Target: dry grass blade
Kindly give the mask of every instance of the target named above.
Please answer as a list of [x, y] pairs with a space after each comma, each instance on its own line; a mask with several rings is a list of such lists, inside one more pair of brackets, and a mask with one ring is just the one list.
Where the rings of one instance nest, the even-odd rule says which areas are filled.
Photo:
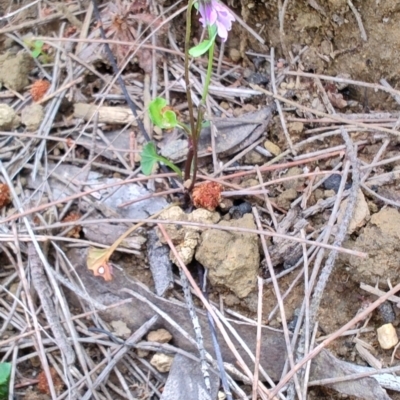
[[[179, 263], [180, 268], [183, 270], [193, 289], [207, 310], [213, 318], [215, 323], [229, 347], [232, 352], [235, 356], [240, 366], [249, 378], [253, 381], [253, 376], [250, 370], [245, 363], [233, 344], [223, 326], [212, 308], [209, 303], [204, 297], [201, 291], [198, 287], [178, 253], [175, 247], [171, 241], [167, 238], [167, 242]], [[258, 388], [258, 393], [263, 399], [266, 394], [268, 395], [269, 391], [264, 387], [260, 385]], [[164, 234], [165, 230], [163, 226], [159, 224], [159, 228]]]
[[[203, 374], [205, 385], [207, 390], [211, 393], [210, 375], [208, 370], [208, 366], [206, 360], [206, 354], [204, 346], [202, 333], [199, 321], [196, 314], [196, 310], [193, 302], [188, 281], [184, 273], [180, 269], [180, 276], [183, 290], [187, 306], [189, 310], [190, 316], [192, 320], [193, 328], [195, 332], [197, 346], [199, 351], [201, 363], [201, 369]], [[159, 227], [166, 241], [172, 243], [171, 239], [168, 234], [164, 229], [161, 229], [159, 224]], [[175, 247], [175, 252], [177, 252], [176, 249]]]

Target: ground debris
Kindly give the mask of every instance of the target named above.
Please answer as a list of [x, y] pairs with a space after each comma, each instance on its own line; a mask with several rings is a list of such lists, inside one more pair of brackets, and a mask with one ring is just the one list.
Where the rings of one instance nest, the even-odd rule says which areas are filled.
[[[258, 247], [258, 238], [256, 234], [250, 234], [242, 232], [224, 231], [214, 229], [210, 229], [202, 232], [200, 245], [196, 252], [196, 258], [203, 266], [209, 270], [209, 277], [212, 284], [217, 286], [220, 285], [232, 290], [239, 298], [245, 297], [255, 289], [256, 282], [260, 259]], [[245, 214], [242, 218], [230, 221], [221, 221], [218, 225], [230, 227], [235, 227], [251, 229], [256, 229], [252, 214]]]
[[400, 226], [400, 214], [395, 208], [385, 208], [372, 216], [370, 221], [354, 242], [348, 242], [349, 247], [368, 253], [369, 257], [362, 259], [352, 256], [348, 260], [351, 267], [351, 272], [350, 276], [357, 282], [364, 282], [367, 284], [375, 285], [379, 280], [384, 280], [388, 279], [397, 281], [400, 271], [399, 264], [400, 252], [399, 248]]
[[219, 383], [219, 378], [214, 374], [210, 375], [211, 389], [211, 393], [208, 393], [204, 383], [204, 378], [199, 363], [196, 362], [184, 356], [178, 354], [174, 358], [168, 379], [162, 395], [161, 400], [174, 400], [178, 399], [193, 400], [212, 400], [216, 399]]
[[21, 115], [21, 121], [26, 127], [28, 131], [36, 131], [39, 127], [43, 119], [44, 115], [44, 110], [42, 106], [34, 103], [30, 105], [23, 108]]
[[170, 250], [168, 246], [161, 243], [159, 238], [155, 229], [151, 229], [148, 233], [147, 248], [147, 252], [149, 264], [153, 279], [157, 295], [163, 296], [167, 290], [173, 287], [172, 261], [169, 256]]
[[[267, 127], [272, 119], [273, 107], [265, 107], [260, 110], [246, 114], [238, 118], [233, 118], [215, 121], [215, 125], [218, 133], [215, 139], [215, 151], [222, 156], [228, 156], [234, 154], [247, 147], [260, 138], [261, 135], [265, 133]], [[161, 154], [175, 162], [183, 161], [186, 157], [188, 146], [188, 142], [185, 138], [163, 145], [161, 149]], [[202, 129], [199, 144], [199, 157], [210, 155], [211, 137], [211, 129], [208, 127]]]
[[0, 56], [0, 83], [1, 83], [8, 88], [14, 90], [18, 92], [21, 91], [29, 84], [28, 75], [31, 71], [32, 63], [32, 59], [31, 55], [24, 51], [14, 55], [10, 51]]
[[155, 354], [154, 354], [150, 361], [150, 364], [154, 366], [158, 371], [164, 373], [169, 371], [171, 367], [174, 357], [172, 357], [166, 354], [161, 353], [157, 353]]
[[0, 104], [0, 129], [2, 130], [9, 131], [15, 129], [20, 123], [20, 119], [12, 108], [6, 104]]

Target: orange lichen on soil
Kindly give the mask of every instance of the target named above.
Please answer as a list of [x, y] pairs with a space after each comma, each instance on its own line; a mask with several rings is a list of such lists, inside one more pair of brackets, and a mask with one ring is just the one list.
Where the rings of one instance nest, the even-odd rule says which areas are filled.
[[38, 80], [33, 83], [31, 88], [30, 91], [33, 101], [37, 102], [41, 100], [47, 91], [50, 86], [49, 82], [45, 80]]
[[216, 182], [205, 182], [194, 188], [192, 195], [193, 203], [196, 208], [204, 208], [210, 211], [214, 211], [219, 204], [221, 200], [221, 193], [223, 189], [222, 185]]

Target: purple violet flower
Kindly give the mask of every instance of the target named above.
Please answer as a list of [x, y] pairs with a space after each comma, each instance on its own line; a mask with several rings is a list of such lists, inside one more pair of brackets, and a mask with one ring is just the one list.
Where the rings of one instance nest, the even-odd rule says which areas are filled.
[[232, 26], [232, 22], [236, 20], [234, 16], [229, 9], [229, 8], [217, 0], [199, 0], [199, 7], [198, 9], [202, 17], [198, 19], [203, 25], [203, 27], [211, 26], [215, 24], [217, 28], [218, 36], [225, 42], [228, 35], [228, 31], [230, 31]]

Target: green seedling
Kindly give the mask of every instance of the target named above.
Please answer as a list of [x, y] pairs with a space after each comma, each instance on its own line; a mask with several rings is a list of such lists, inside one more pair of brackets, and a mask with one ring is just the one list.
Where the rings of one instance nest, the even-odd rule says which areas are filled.
[[[153, 124], [163, 129], [171, 129], [177, 127], [183, 129], [188, 137], [189, 146], [184, 171], [184, 181], [191, 181], [189, 191], [193, 188], [196, 180], [197, 167], [198, 147], [201, 129], [207, 125], [205, 120], [206, 100], [208, 93], [212, 74], [215, 44], [217, 36], [225, 43], [235, 18], [230, 9], [218, 0], [189, 0], [186, 17], [185, 58], [185, 79], [190, 121], [188, 125], [180, 121], [172, 107], [168, 106], [167, 101], [162, 98], [155, 98], [148, 107], [149, 114]], [[203, 84], [202, 96], [196, 111], [191, 98], [191, 86], [189, 65], [190, 58], [200, 57], [208, 53], [208, 63], [207, 72]], [[148, 143], [143, 149], [141, 156], [141, 167], [144, 174], [149, 175], [153, 172], [155, 163], [161, 162], [168, 166], [176, 172], [180, 171], [172, 162], [158, 155], [154, 143]], [[200, 22], [207, 31], [208, 36], [196, 46], [190, 48], [192, 12], [193, 6], [197, 10]]]
[[44, 42], [39, 40], [37, 40], [33, 42], [33, 47], [31, 51], [31, 54], [33, 58], [37, 58], [41, 55], [43, 54], [43, 48]]
[[11, 363], [0, 363], [0, 400], [6, 400], [8, 399], [9, 391], [9, 384], [11, 373], [11, 367], [12, 369]]
[[50, 60], [50, 56], [43, 50], [44, 42], [40, 40], [33, 40], [25, 39], [24, 42], [26, 44], [30, 51], [31, 56], [35, 59], [40, 59], [40, 61], [44, 63], [48, 63]]
[[148, 142], [143, 148], [141, 155], [141, 167], [143, 174], [147, 175], [147, 176], [152, 174], [155, 164], [159, 162], [163, 163], [169, 167], [181, 177], [182, 176], [182, 172], [179, 168], [166, 158], [157, 154], [156, 145], [152, 142]]

